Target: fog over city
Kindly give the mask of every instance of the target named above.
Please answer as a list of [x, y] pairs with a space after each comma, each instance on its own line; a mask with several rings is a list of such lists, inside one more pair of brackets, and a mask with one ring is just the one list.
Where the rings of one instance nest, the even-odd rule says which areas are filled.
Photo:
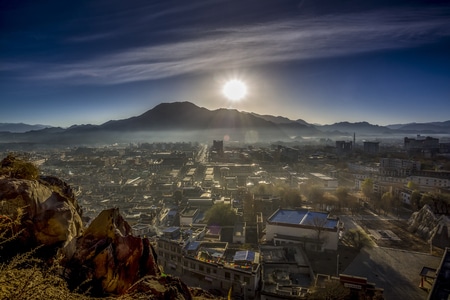
[[262, 299], [445, 299], [449, 298], [450, 226], [450, 55], [450, 4], [446, 1], [334, 1], [320, 0], [176, 1], [87, 1], [65, 2], [49, 0], [32, 2], [14, 1], [0, 3], [0, 90], [3, 104], [0, 110], [0, 299]]

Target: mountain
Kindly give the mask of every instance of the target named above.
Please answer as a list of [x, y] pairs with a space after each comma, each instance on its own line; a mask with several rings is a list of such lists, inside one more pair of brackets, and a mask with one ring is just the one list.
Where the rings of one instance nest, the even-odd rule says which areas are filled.
[[449, 133], [450, 131], [450, 119], [449, 121], [441, 122], [418, 123], [400, 124], [396, 124], [386, 126], [391, 129], [424, 133]]
[[176, 102], [172, 103], [162, 103], [138, 116], [117, 120], [112, 120], [100, 125], [74, 125], [66, 129], [58, 127], [47, 128], [22, 132], [0, 131], [0, 144], [14, 143], [22, 145], [99, 145], [115, 143], [144, 142], [210, 141], [214, 140], [237, 141], [249, 144], [260, 142], [293, 141], [304, 137], [337, 138], [343, 136], [351, 136], [355, 133], [360, 137], [364, 136], [371, 137], [375, 136], [388, 137], [407, 135], [442, 133], [450, 135], [450, 121], [444, 122], [401, 124], [386, 126], [373, 125], [366, 122], [342, 122], [329, 125], [312, 125], [300, 119], [295, 121], [281, 116], [261, 115], [254, 113], [240, 112], [234, 109], [225, 109], [209, 110], [188, 102]]
[[45, 125], [39, 125], [41, 124], [32, 125], [21, 123], [0, 123], [0, 132], [22, 133], [25, 132], [35, 130], [39, 130], [52, 127], [53, 126]]
[[347, 135], [353, 135], [353, 133], [357, 133], [359, 135], [389, 135], [395, 133], [395, 131], [385, 126], [373, 125], [367, 122], [358, 122], [354, 123], [346, 122], [340, 122], [329, 125], [315, 126], [323, 132], [332, 133], [336, 135], [338, 134]]
[[322, 132], [315, 127], [315, 126], [308, 123], [303, 120], [299, 119], [294, 121], [282, 116], [261, 115], [254, 113], [249, 113], [254, 116], [266, 120], [275, 124], [284, 131], [287, 135], [291, 137], [306, 136], [321, 136]]

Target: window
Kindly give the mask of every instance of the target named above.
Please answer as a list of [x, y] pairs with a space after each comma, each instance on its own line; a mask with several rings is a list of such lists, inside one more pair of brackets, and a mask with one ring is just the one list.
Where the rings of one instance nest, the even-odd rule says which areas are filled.
[[202, 271], [204, 271], [204, 266], [200, 264], [199, 266], [199, 270]]
[[186, 261], [185, 260], [183, 264], [186, 268], [188, 266], [188, 262]]
[[230, 278], [230, 273], [229, 272], [225, 272], [225, 279], [230, 279], [231, 277]]
[[190, 268], [195, 269], [197, 269], [195, 267], [195, 263], [191, 262], [190, 264]]
[[234, 281], [240, 281], [240, 277], [239, 274], [234, 274]]
[[243, 279], [246, 284], [249, 284], [250, 282], [250, 278], [245, 276]]
[[211, 273], [211, 269], [209, 268], [210, 267], [206, 268], [206, 273], [210, 274]]

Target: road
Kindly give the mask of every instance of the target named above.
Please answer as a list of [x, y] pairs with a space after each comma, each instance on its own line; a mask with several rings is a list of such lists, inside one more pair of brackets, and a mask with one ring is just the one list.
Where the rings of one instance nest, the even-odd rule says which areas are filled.
[[400, 211], [399, 216], [385, 215], [379, 215], [371, 211], [367, 210], [362, 214], [353, 216], [349, 215], [343, 215], [339, 217], [343, 221], [346, 230], [354, 229], [363, 227], [367, 230], [392, 230], [403, 240], [399, 241], [382, 240], [376, 241], [377, 246], [369, 248], [364, 248], [353, 260], [343, 272], [345, 274], [364, 277], [370, 282], [374, 283], [379, 287], [384, 288], [384, 293], [385, 299], [426, 299], [427, 293], [418, 287], [420, 279], [420, 272], [424, 266], [433, 268], [437, 268], [441, 259], [441, 255], [432, 255], [426, 251], [427, 247], [427, 243], [414, 236], [406, 230], [406, 221], [411, 214], [406, 211]]

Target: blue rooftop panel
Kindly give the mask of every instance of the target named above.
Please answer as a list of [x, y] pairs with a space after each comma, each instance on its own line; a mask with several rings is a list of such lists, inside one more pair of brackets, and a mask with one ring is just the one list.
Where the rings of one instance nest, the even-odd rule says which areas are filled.
[[186, 247], [186, 250], [189, 251], [196, 251], [198, 248], [200, 244], [200, 242], [198, 241], [192, 241], [194, 242], [190, 242]]
[[179, 227], [169, 227], [164, 229], [163, 228], [163, 233], [171, 233], [176, 231], [179, 230]]
[[313, 212], [306, 210], [279, 210], [276, 214], [271, 217], [269, 221], [273, 222], [300, 225], [317, 226], [321, 226], [325, 228], [336, 228], [338, 221], [333, 219], [328, 219], [328, 213], [322, 212]]
[[279, 210], [276, 214], [271, 217], [270, 221], [273, 222], [281, 223], [294, 224], [300, 224], [303, 219], [308, 212], [307, 210]]
[[255, 252], [251, 251], [237, 251], [234, 256], [234, 261], [248, 261], [253, 262], [255, 258]]

